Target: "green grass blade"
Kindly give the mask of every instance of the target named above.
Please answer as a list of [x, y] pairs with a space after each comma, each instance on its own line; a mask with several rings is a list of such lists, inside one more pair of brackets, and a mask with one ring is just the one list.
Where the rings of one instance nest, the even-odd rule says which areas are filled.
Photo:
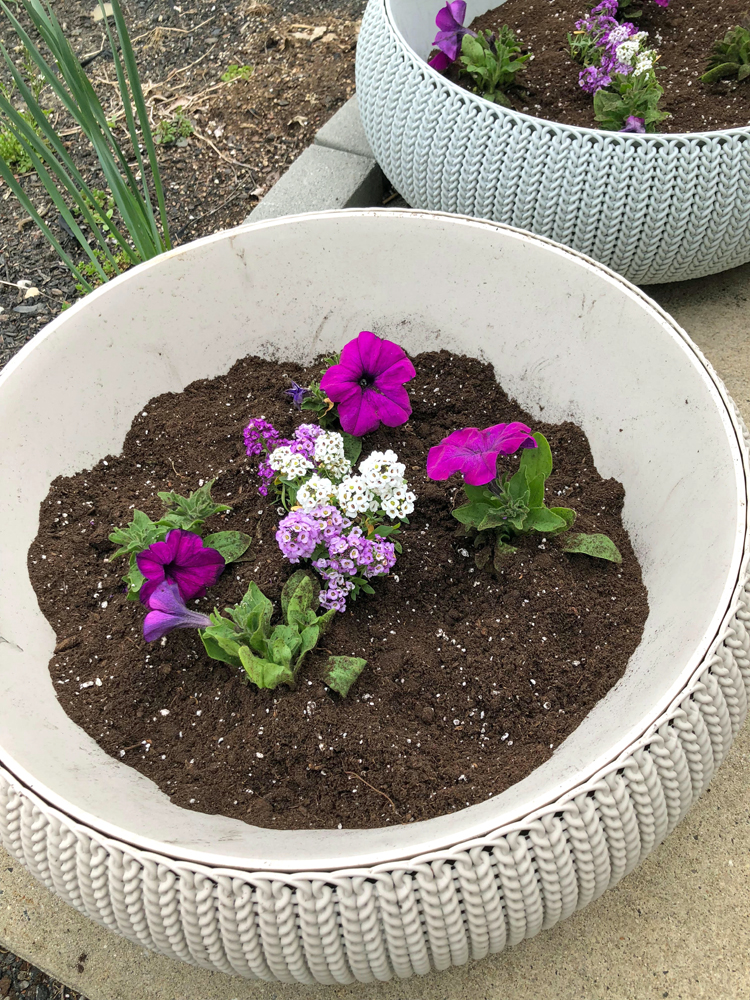
[[[122, 64], [112, 32], [105, 14], [104, 19], [107, 35], [112, 53], [127, 126], [142, 181], [145, 199], [145, 205], [155, 242], [160, 243], [161, 239], [151, 203], [142, 156], [140, 150], [140, 139], [137, 131], [130, 94]], [[98, 1], [104, 15], [103, 0]]]
[[[143, 140], [147, 153], [151, 169], [151, 173], [160, 214], [166, 249], [171, 247], [165, 201], [156, 152], [135, 58], [125, 22], [118, 0], [111, 0], [115, 21], [120, 39], [123, 56], [129, 79], [134, 102], [138, 116]], [[144, 171], [140, 173], [144, 180], [144, 189], [146, 188]]]
[[[0, 94], [0, 106], [9, 122], [14, 124], [13, 132], [26, 149], [31, 146], [54, 172], [63, 188], [74, 200], [111, 263], [115, 266], [104, 237], [94, 219], [84, 199], [94, 200], [93, 195], [43, 111], [33, 97], [25, 81], [15, 68], [1, 42], [0, 50], [8, 65], [19, 90], [40, 132], [63, 163], [58, 162], [43, 141], [4, 96]], [[110, 227], [112, 235], [134, 263], [139, 263], [142, 258], [135, 254], [117, 227], [113, 223]]]
[[8, 8], [4, 0], [0, 0], [0, 4], [30, 53], [33, 62], [87, 137], [91, 141], [124, 223], [132, 239], [140, 259], [146, 259], [163, 251], [161, 240], [155, 242], [144, 203], [131, 170], [124, 155], [107, 124], [105, 112], [88, 78], [71, 48], [54, 14], [48, 14], [38, 0], [23, 0], [24, 7], [58, 63], [60, 74], [69, 90], [65, 89], [55, 73], [46, 62], [34, 43]]

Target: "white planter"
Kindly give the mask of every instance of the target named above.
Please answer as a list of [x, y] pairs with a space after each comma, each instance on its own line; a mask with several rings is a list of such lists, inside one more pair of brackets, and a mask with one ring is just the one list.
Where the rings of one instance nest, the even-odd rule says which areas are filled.
[[[359, 107], [366, 134], [383, 171], [411, 206], [473, 215], [520, 227], [580, 250], [639, 284], [700, 277], [750, 261], [750, 128], [739, 128], [708, 133], [632, 135], [564, 125], [508, 110], [464, 90], [431, 69], [426, 63], [436, 31], [435, 16], [443, 0], [369, 0], [357, 46], [356, 79]], [[497, 0], [468, 0], [466, 23], [497, 5]]]
[[[500, 950], [574, 912], [617, 881], [666, 836], [705, 787], [745, 717], [750, 676], [747, 581], [747, 453], [739, 420], [719, 380], [684, 333], [644, 295], [602, 266], [546, 241], [490, 222], [418, 212], [351, 211], [287, 218], [225, 232], [163, 255], [125, 274], [58, 317], [0, 375], [0, 700], [0, 830], [5, 848], [58, 894], [96, 921], [164, 954], [241, 976], [304, 982], [365, 981], [421, 973]], [[589, 436], [598, 470], [626, 485], [624, 519], [641, 563], [651, 608], [643, 639], [621, 680], [543, 766], [496, 798], [443, 818], [381, 830], [277, 832], [178, 808], [145, 776], [108, 756], [67, 717], [57, 701], [47, 666], [56, 638], [40, 611], [26, 571], [27, 550], [38, 529], [38, 508], [55, 476], [75, 473], [120, 448], [133, 417], [152, 396], [225, 371], [249, 351], [304, 361], [339, 347], [362, 328], [395, 338], [411, 353], [441, 347], [489, 359], [506, 389], [528, 410], [551, 421], [575, 420]]]

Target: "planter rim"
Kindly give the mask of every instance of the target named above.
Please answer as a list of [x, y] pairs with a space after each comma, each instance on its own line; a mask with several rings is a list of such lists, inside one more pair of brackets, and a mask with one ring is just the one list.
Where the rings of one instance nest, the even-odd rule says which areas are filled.
[[[240, 232], [293, 225], [316, 219], [399, 216], [449, 220], [457, 225], [499, 230], [522, 242], [542, 244], [555, 253], [576, 258], [581, 265], [620, 286], [656, 317], [664, 331], [693, 361], [706, 388], [719, 409], [731, 450], [736, 479], [738, 509], [742, 512], [736, 528], [731, 564], [719, 604], [710, 625], [677, 678], [639, 723], [610, 748], [563, 779], [546, 794], [538, 794], [513, 807], [501, 809], [495, 818], [466, 822], [462, 828], [456, 821], [470, 810], [464, 809], [451, 814], [451, 831], [409, 844], [398, 844], [397, 826], [365, 831], [372, 836], [373, 849], [355, 854], [346, 846], [346, 834], [359, 831], [329, 830], [331, 847], [327, 856], [304, 856], [281, 862], [222, 854], [220, 850], [208, 852], [146, 837], [90, 814], [38, 780], [0, 746], [0, 763], [39, 799], [83, 829], [97, 832], [100, 838], [130, 845], [156, 858], [165, 857], [216, 870], [260, 872], [271, 877], [285, 873], [372, 872], [403, 862], [405, 867], [484, 843], [493, 834], [525, 829], [532, 820], [545, 813], [552, 802], [559, 805], [579, 795], [605, 775], [617, 769], [619, 760], [648, 743], [656, 729], [672, 717], [680, 701], [706, 668], [707, 654], [716, 646], [738, 604], [750, 555], [745, 550], [748, 528], [748, 476], [750, 464], [737, 411], [720, 380], [697, 346], [669, 315], [637, 287], [607, 267], [582, 254], [546, 238], [501, 223], [443, 212], [377, 208], [312, 212], [249, 224], [211, 235], [161, 254], [112, 280], [123, 285], [160, 264], [162, 258], [190, 253], [194, 248], [225, 240]], [[52, 321], [10, 361], [0, 376], [0, 388], [21, 364], [79, 310], [86, 308], [108, 289], [108, 282]], [[401, 829], [414, 831], [422, 825], [416, 822]], [[378, 837], [389, 840], [387, 848], [378, 844]]]
[[[382, 0], [386, 14], [392, 30], [406, 49], [423, 64], [425, 70], [437, 82], [446, 87], [456, 94], [481, 105], [498, 113], [499, 118], [507, 117], [587, 136], [613, 138], [617, 137], [620, 142], [638, 144], [648, 143], [655, 144], [698, 139], [731, 138], [739, 136], [750, 136], [750, 125], [709, 131], [670, 133], [655, 132], [642, 134], [634, 133], [624, 133], [584, 126], [571, 125], [509, 109], [490, 101], [483, 97], [465, 90], [430, 66], [427, 61], [417, 53], [402, 34], [392, 9], [396, 0]], [[373, 4], [377, 0], [369, 0]]]

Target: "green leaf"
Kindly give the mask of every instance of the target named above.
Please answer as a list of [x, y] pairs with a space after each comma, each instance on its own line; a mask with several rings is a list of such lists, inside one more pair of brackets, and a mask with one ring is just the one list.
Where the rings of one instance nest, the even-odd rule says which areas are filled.
[[128, 587], [127, 599], [133, 601], [139, 599], [140, 590], [145, 578], [138, 568], [135, 557], [135, 555], [131, 555], [128, 571], [121, 577]]
[[367, 660], [358, 657], [346, 656], [329, 656], [327, 668], [324, 674], [324, 682], [331, 688], [343, 697], [347, 695], [351, 687], [360, 675], [367, 664]]
[[492, 501], [493, 495], [486, 485], [478, 486], [473, 486], [469, 484], [464, 484], [463, 489], [468, 499], [471, 503], [476, 502], [487, 503]]
[[557, 533], [570, 529], [573, 525], [576, 519], [576, 512], [570, 508], [560, 507], [550, 507], [550, 511], [565, 521], [565, 527], [558, 529]]
[[564, 530], [567, 525], [565, 519], [557, 515], [550, 510], [544, 507], [539, 507], [530, 509], [524, 521], [524, 531], [534, 530], [540, 533], [554, 533], [558, 531]]
[[320, 639], [321, 630], [316, 623], [304, 628], [300, 635], [301, 644], [294, 668], [295, 675], [298, 672], [307, 653], [314, 649]]
[[515, 515], [506, 509], [492, 507], [487, 509], [487, 512], [477, 526], [479, 531], [483, 531], [494, 528], [500, 528], [512, 525], [518, 530], [522, 530], [525, 523], [524, 514], [522, 513]]
[[282, 683], [292, 686], [294, 685], [294, 674], [288, 665], [275, 663], [267, 659], [256, 656], [247, 646], [240, 646], [239, 653], [241, 664], [250, 680], [261, 689], [273, 689]]
[[345, 432], [341, 431], [341, 435], [343, 439], [344, 447], [344, 454], [346, 459], [354, 466], [359, 458], [362, 450], [362, 439]]
[[203, 540], [203, 545], [216, 549], [223, 557], [226, 564], [237, 561], [246, 551], [252, 542], [252, 537], [239, 531], [224, 531], [207, 536]]
[[165, 532], [143, 512], [139, 510], [134, 510], [132, 521], [124, 528], [115, 528], [109, 536], [109, 540], [121, 547], [109, 557], [110, 561], [125, 555], [136, 554], [143, 551], [155, 542], [164, 538]]
[[319, 629], [321, 637], [327, 631], [333, 619], [337, 612], [335, 608], [331, 608], [322, 615], [317, 618], [315, 623]]
[[216, 504], [211, 497], [211, 490], [215, 480], [210, 480], [197, 490], [185, 497], [175, 492], [159, 492], [158, 496], [170, 510], [159, 520], [158, 524], [169, 529], [177, 528], [188, 531], [197, 531], [207, 519], [218, 513], [230, 511], [231, 507], [224, 504]]
[[294, 572], [287, 580], [282, 589], [281, 597], [282, 613], [285, 619], [291, 624], [304, 619], [302, 617], [307, 610], [317, 606], [317, 600], [314, 593], [313, 581], [308, 571], [301, 569]]
[[240, 602], [233, 608], [225, 608], [226, 612], [238, 626], [240, 632], [250, 637], [259, 632], [263, 636], [267, 637], [270, 633], [270, 622], [273, 609], [273, 604], [262, 592], [255, 583], [251, 582], [247, 591]]
[[622, 557], [614, 542], [605, 535], [600, 533], [590, 534], [578, 533], [564, 537], [561, 546], [564, 552], [579, 553], [620, 564], [622, 561]]
[[542, 477], [543, 481], [547, 479], [551, 473], [553, 466], [550, 446], [545, 437], [538, 432], [533, 434], [534, 439], [537, 443], [537, 448], [524, 448], [522, 452], [519, 470], [524, 472], [527, 484], [537, 477]]
[[452, 511], [453, 517], [463, 524], [474, 526], [478, 526], [487, 516], [491, 512], [497, 509], [496, 507], [486, 503], [478, 503], [474, 502], [457, 508]]
[[[231, 626], [224, 618], [221, 625], [216, 624], [204, 629], [198, 630], [207, 653], [212, 658], [239, 668], [243, 666], [239, 654], [240, 644], [236, 639]], [[212, 620], [218, 619], [219, 615], [212, 615]]]

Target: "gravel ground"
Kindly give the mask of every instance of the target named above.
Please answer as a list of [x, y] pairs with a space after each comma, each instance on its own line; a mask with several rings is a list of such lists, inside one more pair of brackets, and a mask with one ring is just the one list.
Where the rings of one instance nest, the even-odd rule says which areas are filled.
[[[87, 1000], [83, 995], [58, 983], [29, 963], [7, 951], [0, 948], [0, 997], [15, 1000], [22, 998], [29, 1000]], [[79, 967], [85, 963], [87, 955], [83, 954], [79, 957]]]

